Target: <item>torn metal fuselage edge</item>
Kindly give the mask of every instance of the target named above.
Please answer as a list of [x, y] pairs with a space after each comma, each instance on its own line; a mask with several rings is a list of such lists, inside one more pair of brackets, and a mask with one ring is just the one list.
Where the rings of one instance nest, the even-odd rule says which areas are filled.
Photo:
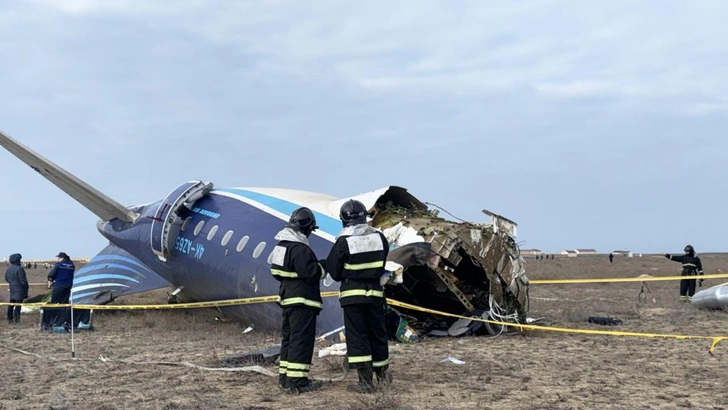
[[[483, 210], [491, 219], [491, 223], [454, 222], [439, 217], [437, 210], [432, 210], [398, 186], [391, 188], [376, 201], [371, 210], [375, 213], [371, 224], [383, 232], [390, 242], [388, 261], [404, 266], [403, 281], [400, 285], [386, 287], [385, 292], [388, 297], [425, 308], [456, 314], [486, 316], [496, 320], [525, 323], [529, 305], [528, 280], [525, 274], [524, 262], [514, 238], [518, 224], [499, 215]], [[414, 328], [425, 330], [447, 326], [447, 319], [421, 312], [404, 310]]]

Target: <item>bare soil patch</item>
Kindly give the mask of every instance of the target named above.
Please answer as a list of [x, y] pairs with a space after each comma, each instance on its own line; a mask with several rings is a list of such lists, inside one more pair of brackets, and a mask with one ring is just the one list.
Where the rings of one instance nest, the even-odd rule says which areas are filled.
[[[117, 360], [187, 362], [218, 368], [223, 357], [278, 343], [278, 334], [244, 333], [241, 324], [214, 320], [219, 314], [210, 308], [206, 310], [95, 312], [94, 331], [75, 332], [75, 360], [71, 360], [70, 335], [39, 331], [37, 314], [24, 314], [18, 326], [0, 322], [0, 343], [43, 356], [39, 358], [0, 347], [0, 409], [302, 409], [317, 408], [358, 410], [369, 409], [583, 409], [604, 408], [631, 409], [728, 409], [728, 341], [720, 342], [713, 357], [708, 354], [709, 341], [586, 335], [535, 331], [495, 337], [427, 339], [415, 344], [390, 343], [394, 387], [375, 395], [363, 396], [347, 392], [346, 385], [357, 380], [353, 371], [344, 382], [326, 384], [320, 392], [291, 396], [279, 391], [275, 378], [250, 372], [212, 372], [184, 367], [122, 363]], [[614, 329], [647, 332], [698, 335], [728, 335], [728, 313], [698, 310], [678, 301], [678, 281], [648, 282], [647, 302], [639, 303], [640, 283], [620, 283], [565, 285], [532, 285], [530, 317], [545, 317], [544, 324], [576, 328], [607, 329], [587, 322], [588, 316], [612, 316], [625, 322]], [[617, 258], [612, 265], [604, 255], [538, 261], [528, 258], [527, 273], [531, 279], [679, 274], [680, 265], [659, 257]], [[701, 254], [706, 273], [728, 272], [728, 254]], [[338, 360], [314, 358], [313, 374], [332, 377], [340, 372]], [[125, 298], [124, 303], [165, 303], [166, 293], [162, 290]], [[44, 282], [45, 270], [29, 271], [31, 282]], [[441, 361], [450, 355], [466, 362], [462, 365]], [[7, 301], [7, 291], [3, 287], [0, 300]], [[706, 287], [728, 280], [706, 281]]]

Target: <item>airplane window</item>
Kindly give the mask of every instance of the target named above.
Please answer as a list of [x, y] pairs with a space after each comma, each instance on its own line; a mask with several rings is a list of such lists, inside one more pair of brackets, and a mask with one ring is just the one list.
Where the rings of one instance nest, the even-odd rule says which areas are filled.
[[222, 246], [226, 246], [233, 234], [233, 231], [229, 229], [223, 237], [221, 243]]
[[254, 250], [253, 254], [253, 258], [258, 258], [262, 253], [266, 245], [266, 243], [264, 242], [260, 242], [256, 247]]
[[216, 225], [212, 227], [207, 236], [207, 240], [211, 240], [214, 236], [218, 229], [218, 226]]
[[204, 220], [200, 220], [202, 221], [199, 221], [195, 228], [194, 233], [194, 235], [198, 235], [202, 229], [204, 225], [205, 221]]
[[244, 236], [239, 242], [236, 248], [237, 252], [241, 252], [246, 245], [249, 239], [249, 237], [248, 236]]
[[181, 227], [181, 231], [185, 231], [187, 227], [188, 227], [190, 222], [192, 218], [191, 217], [187, 217], [184, 221]]

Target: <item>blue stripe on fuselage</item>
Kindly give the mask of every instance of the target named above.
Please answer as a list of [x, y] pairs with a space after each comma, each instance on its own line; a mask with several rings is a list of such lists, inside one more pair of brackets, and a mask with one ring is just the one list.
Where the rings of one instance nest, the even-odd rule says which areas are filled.
[[98, 265], [88, 266], [90, 267], [85, 266], [78, 270], [75, 277], [85, 274], [89, 272], [101, 269], [110, 268], [114, 268], [129, 271], [139, 275], [146, 278], [146, 277], [136, 270], [132, 268], [125, 265], [111, 263], [109, 264]]
[[[286, 215], [290, 215], [295, 210], [304, 205], [294, 203], [268, 195], [254, 192], [247, 190], [235, 188], [218, 188], [215, 190], [236, 194], [248, 198], [271, 208]], [[320, 229], [334, 237], [336, 237], [342, 229], [341, 221], [328, 215], [312, 210], [315, 216]]]
[[111, 254], [103, 255], [105, 254], [100, 254], [95, 256], [88, 262], [86, 266], [94, 263], [106, 260], [118, 260], [126, 262], [132, 264], [144, 269], [146, 271], [151, 271], [150, 268], [131, 258], [119, 255]]
[[120, 274], [106, 273], [97, 274], [86, 276], [82, 278], [78, 279], [74, 279], [73, 286], [77, 285], [77, 284], [91, 281], [99, 279], [118, 279], [136, 282], [136, 283], [140, 283], [139, 281], [131, 277], [124, 275]]

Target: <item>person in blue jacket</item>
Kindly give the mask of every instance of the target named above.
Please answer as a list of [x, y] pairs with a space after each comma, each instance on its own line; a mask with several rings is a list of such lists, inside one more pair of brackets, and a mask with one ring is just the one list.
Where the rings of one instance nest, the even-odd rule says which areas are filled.
[[[21, 254], [16, 253], [9, 256], [9, 260], [10, 264], [6, 270], [5, 277], [6, 282], [9, 284], [10, 298], [10, 303], [19, 303], [28, 297], [29, 286], [25, 271], [21, 264]], [[10, 324], [19, 322], [21, 310], [21, 305], [9, 305], [7, 311], [7, 319]]]
[[73, 283], [75, 266], [68, 255], [64, 252], [60, 252], [56, 257], [60, 259], [55, 263], [48, 275], [49, 288], [52, 287], [51, 303], [68, 304], [71, 290]]

